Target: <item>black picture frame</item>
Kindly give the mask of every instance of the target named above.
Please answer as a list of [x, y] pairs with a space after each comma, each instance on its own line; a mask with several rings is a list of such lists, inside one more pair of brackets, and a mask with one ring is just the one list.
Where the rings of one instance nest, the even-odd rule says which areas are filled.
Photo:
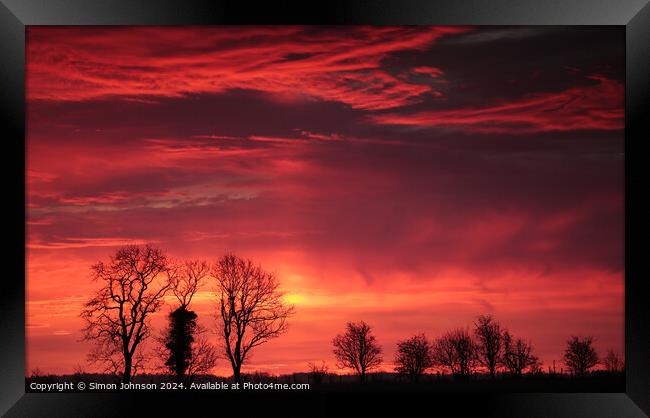
[[[641, 242], [647, 231], [647, 222], [641, 218], [648, 213], [641, 188], [645, 144], [650, 138], [650, 8], [647, 0], [557, 0], [553, 1], [519, 0], [426, 1], [422, 0], [328, 1], [293, 2], [276, 0], [256, 4], [248, 1], [162, 0], [0, 0], [0, 103], [3, 119], [3, 171], [6, 187], [4, 205], [7, 216], [4, 229], [9, 235], [5, 242], [4, 261], [11, 268], [6, 273], [0, 293], [0, 412], [9, 416], [133, 416], [141, 410], [152, 416], [158, 411], [162, 415], [186, 413], [188, 405], [202, 405], [215, 411], [223, 407], [219, 394], [187, 394], [47, 394], [25, 393], [25, 204], [25, 28], [29, 25], [122, 25], [305, 24], [566, 25], [623, 25], [626, 31], [625, 216], [625, 334], [626, 382], [625, 393], [573, 394], [462, 394], [379, 396], [370, 394], [342, 395], [332, 394], [272, 395], [273, 403], [281, 409], [295, 407], [300, 415], [321, 415], [330, 409], [336, 413], [339, 399], [354, 397], [356, 407], [362, 410], [369, 404], [381, 408], [389, 405], [432, 408], [453, 407], [456, 412], [480, 412], [481, 416], [635, 417], [650, 414], [650, 315], [644, 283], [649, 276]], [[266, 395], [236, 396], [236, 402], [252, 409], [268, 407], [271, 402], [255, 402]], [[307, 402], [311, 405], [294, 406], [293, 401]]]

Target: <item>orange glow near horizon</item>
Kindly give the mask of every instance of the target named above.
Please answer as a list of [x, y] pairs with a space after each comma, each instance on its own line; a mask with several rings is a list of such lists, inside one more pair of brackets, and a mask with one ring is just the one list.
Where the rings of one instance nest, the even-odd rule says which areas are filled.
[[[468, 327], [478, 314], [492, 314], [516, 336], [530, 340], [543, 365], [560, 367], [565, 342], [572, 335], [594, 335], [598, 352], [624, 352], [623, 183], [623, 101], [624, 69], [616, 28], [348, 27], [306, 28], [289, 26], [224, 28], [86, 27], [28, 27], [27, 32], [27, 374], [37, 368], [47, 373], [72, 373], [76, 367], [95, 370], [85, 362], [90, 345], [81, 341], [81, 307], [98, 285], [91, 280], [90, 265], [108, 258], [120, 245], [152, 243], [176, 259], [199, 258], [213, 263], [227, 251], [251, 259], [278, 276], [286, 301], [297, 308], [286, 334], [255, 349], [245, 370], [279, 374], [306, 371], [308, 363], [325, 361], [331, 372], [349, 372], [337, 368], [330, 341], [350, 320], [370, 323], [384, 351], [383, 371], [391, 371], [397, 341], [423, 331], [431, 339], [454, 327]], [[216, 344], [214, 283], [207, 281], [190, 306]], [[162, 330], [173, 300], [151, 318], [156, 333]], [[574, 54], [594, 38], [605, 40], [589, 58]], [[222, 358], [214, 373], [229, 376], [228, 361]]]

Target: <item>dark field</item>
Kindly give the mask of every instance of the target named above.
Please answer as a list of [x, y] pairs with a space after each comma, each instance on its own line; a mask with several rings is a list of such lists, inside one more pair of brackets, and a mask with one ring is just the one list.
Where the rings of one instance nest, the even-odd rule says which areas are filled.
[[[247, 375], [242, 379], [244, 383], [263, 384], [309, 384], [309, 389], [299, 389], [277, 390], [282, 392], [374, 392], [395, 393], [424, 392], [457, 393], [625, 393], [625, 373], [595, 372], [585, 377], [578, 378], [565, 374], [550, 375], [546, 374], [528, 375], [517, 377], [502, 375], [492, 379], [484, 375], [474, 375], [467, 379], [460, 379], [445, 375], [428, 374], [422, 377], [420, 381], [414, 382], [392, 373], [379, 373], [369, 374], [367, 383], [359, 384], [357, 376], [331, 374], [319, 379], [305, 373], [296, 373], [291, 375], [271, 376], [264, 374]], [[49, 384], [70, 382], [73, 387], [60, 390], [53, 387], [44, 392], [84, 392], [89, 393], [124, 392], [120, 389], [88, 389], [89, 383], [115, 384], [120, 388], [120, 383], [114, 376], [102, 374], [72, 374], [70, 375], [48, 375], [27, 377], [25, 386], [26, 392], [43, 392], [32, 387], [32, 384]], [[188, 383], [182, 388], [173, 386], [173, 379], [166, 375], [147, 374], [134, 377], [133, 384], [156, 384], [156, 389], [136, 389], [131, 391], [170, 391], [215, 392], [224, 393], [235, 391], [231, 389], [210, 389], [190, 388]], [[199, 385], [206, 382], [231, 385], [233, 379], [211, 375], [196, 377], [192, 383]], [[276, 390], [267, 386], [262, 387], [242, 389], [239, 392], [268, 392]], [[87, 385], [85, 390], [76, 389], [80, 381]], [[166, 388], [162, 388], [163, 384], [167, 384]]]

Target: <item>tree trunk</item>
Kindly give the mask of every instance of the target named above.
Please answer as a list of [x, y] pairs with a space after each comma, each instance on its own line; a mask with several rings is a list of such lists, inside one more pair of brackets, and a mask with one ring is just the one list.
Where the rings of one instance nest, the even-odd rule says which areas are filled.
[[175, 382], [181, 384], [179, 383], [184, 383], [185, 379], [185, 377], [184, 373], [180, 372], [182, 373], [177, 373], [175, 377]]
[[233, 366], [233, 377], [236, 383], [238, 383], [241, 389], [241, 380], [240, 365], [236, 365], [238, 366]]
[[125, 383], [130, 383], [131, 381], [132, 367], [132, 358], [127, 356], [125, 359], [124, 372], [122, 378], [122, 382]]

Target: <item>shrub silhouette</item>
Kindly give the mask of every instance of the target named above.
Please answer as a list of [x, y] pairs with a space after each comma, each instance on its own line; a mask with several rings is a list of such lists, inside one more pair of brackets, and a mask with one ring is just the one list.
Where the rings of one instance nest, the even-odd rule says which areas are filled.
[[309, 377], [312, 382], [317, 384], [321, 384], [326, 376], [328, 372], [328, 368], [324, 361], [320, 364], [322, 365], [318, 365], [314, 363], [308, 363], [309, 373]]
[[603, 359], [603, 363], [607, 371], [616, 373], [622, 371], [624, 368], [624, 361], [620, 358], [619, 354], [612, 349], [610, 349], [607, 354], [605, 358]]

